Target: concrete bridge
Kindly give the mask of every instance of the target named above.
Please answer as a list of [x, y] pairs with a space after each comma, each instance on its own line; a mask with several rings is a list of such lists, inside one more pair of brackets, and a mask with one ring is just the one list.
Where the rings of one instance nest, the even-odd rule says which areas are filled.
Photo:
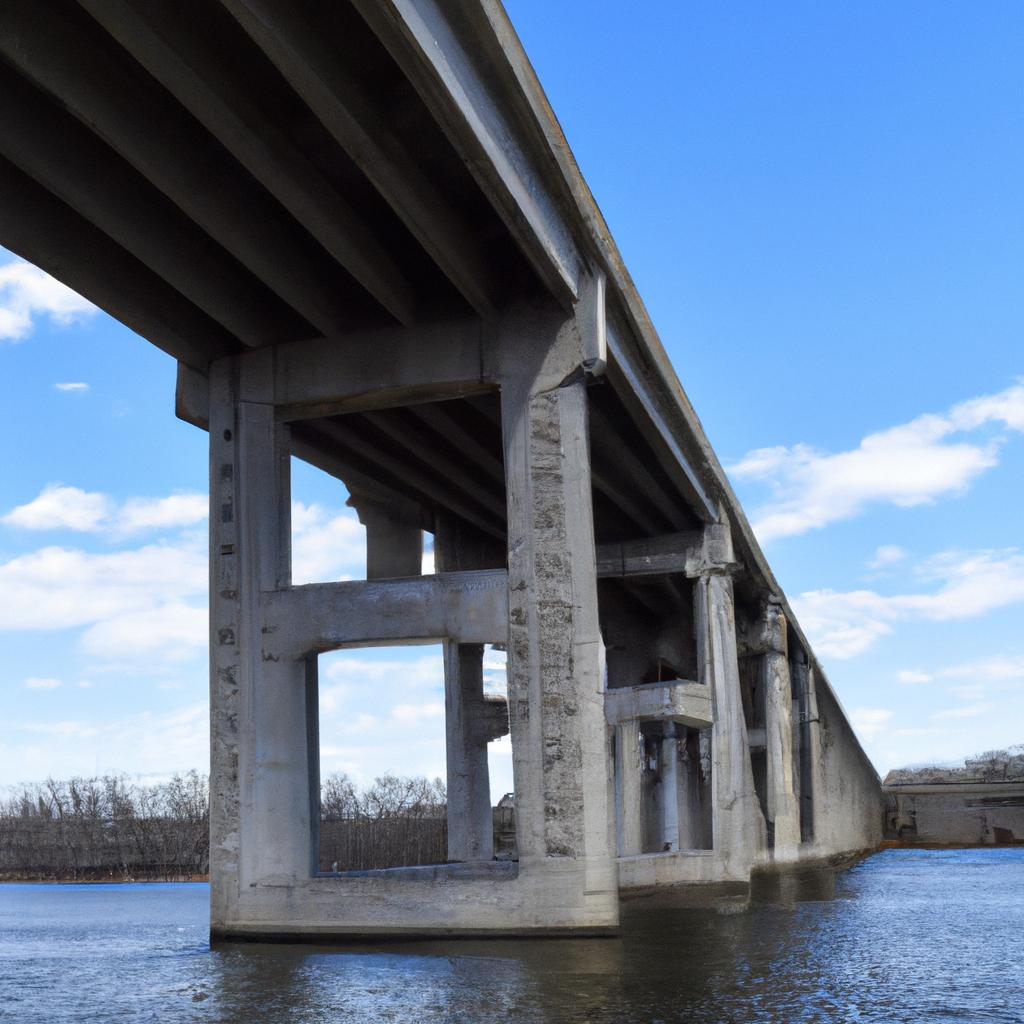
[[[210, 433], [212, 933], [216, 937], [613, 932], [622, 890], [678, 882], [747, 881], [752, 871], [876, 846], [884, 812], [879, 782], [776, 582], [679, 383], [507, 17], [497, 0], [182, 0], [7, 0], [0, 8], [0, 242], [80, 292], [178, 361], [177, 414]], [[336, 648], [428, 641], [445, 643], [450, 864], [361, 874], [319, 874], [315, 855], [318, 806], [317, 655]], [[292, 453], [342, 480], [367, 531], [366, 581], [290, 585], [289, 460]], [[509, 731], [514, 755], [517, 860], [493, 860], [486, 742]], [[480, 676], [483, 644], [508, 648], [508, 701], [485, 700]], [[420, 575], [423, 531], [433, 533], [438, 573]]]

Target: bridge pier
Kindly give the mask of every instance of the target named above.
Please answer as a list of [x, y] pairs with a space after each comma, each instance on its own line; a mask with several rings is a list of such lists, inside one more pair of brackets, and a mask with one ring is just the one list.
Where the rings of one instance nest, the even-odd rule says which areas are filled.
[[[611, 777], [605, 739], [602, 642], [597, 623], [596, 562], [591, 506], [586, 381], [571, 370], [579, 365], [581, 333], [574, 321], [551, 315], [511, 322], [494, 350], [517, 354], [513, 365], [499, 367], [508, 523], [507, 540], [500, 546], [461, 519], [438, 512], [435, 523], [437, 575], [420, 576], [421, 525], [412, 506], [354, 492], [352, 500], [368, 532], [367, 582], [291, 585], [289, 472], [294, 416], [281, 405], [280, 362], [268, 351], [221, 359], [210, 368], [208, 394], [211, 465], [212, 934], [219, 937], [354, 936], [393, 931], [410, 934], [573, 933], [609, 931], [618, 923], [618, 895], [610, 815]], [[318, 861], [319, 786], [316, 659], [319, 653], [344, 646], [421, 640], [444, 642], [449, 809], [449, 864], [433, 867], [350, 873], [321, 873]], [[486, 743], [512, 730], [518, 861], [494, 862]], [[482, 682], [483, 646], [496, 642], [508, 647], [508, 701], [485, 698]]]
[[[746, 881], [755, 866], [868, 848], [882, 837], [880, 784], [779, 588], [675, 373], [500, 3], [369, 0], [312, 6], [299, 17], [284, 0], [205, 5], [71, 3], [1, 4], [0, 243], [54, 275], [178, 361], [177, 414], [210, 433], [211, 933], [223, 937], [606, 932], [617, 926], [619, 887], [692, 881]], [[448, 864], [359, 874], [319, 872], [318, 655], [341, 647], [433, 642], [444, 646], [451, 846]], [[289, 459], [295, 455], [344, 483], [368, 537], [365, 580], [292, 585]], [[512, 742], [518, 861], [491, 860], [486, 743], [508, 727]], [[479, 652], [488, 643], [508, 649], [508, 705], [483, 698]], [[423, 531], [434, 531], [437, 574], [422, 575]]]
[[713, 698], [714, 722], [712, 737], [712, 809], [713, 846], [723, 879], [747, 880], [752, 868], [760, 862], [765, 845], [765, 823], [755, 790], [741, 692], [732, 574], [736, 571], [729, 528], [726, 524], [706, 527], [707, 540], [705, 557], [698, 573], [698, 656], [702, 682], [708, 685]]

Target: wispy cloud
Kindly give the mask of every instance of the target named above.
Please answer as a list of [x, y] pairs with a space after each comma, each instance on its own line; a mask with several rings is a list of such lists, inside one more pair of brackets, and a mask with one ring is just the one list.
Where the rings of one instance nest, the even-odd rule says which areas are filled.
[[[81, 651], [97, 663], [90, 671], [118, 670], [142, 663], [163, 666], [199, 656], [208, 643], [207, 596], [208, 577], [206, 540], [201, 532], [190, 529], [207, 519], [207, 497], [197, 492], [159, 497], [132, 497], [120, 502], [105, 494], [52, 483], [33, 499], [0, 517], [4, 525], [35, 531], [62, 529], [100, 537], [122, 550], [93, 552], [70, 546], [46, 546], [0, 563], [0, 631], [79, 629]], [[365, 565], [365, 533], [351, 510], [337, 511], [296, 501], [293, 507], [293, 551], [296, 582], [362, 576]], [[147, 531], [160, 531], [160, 542], [124, 548], [126, 539]]]
[[292, 504], [292, 542], [293, 582], [299, 584], [356, 578], [365, 574], [365, 531], [353, 511], [334, 512], [318, 504], [306, 504], [296, 500]]
[[31, 501], [16, 507], [0, 518], [0, 522], [20, 528], [34, 530], [67, 529], [83, 532], [98, 531], [108, 519], [112, 509], [112, 503], [106, 495], [59, 484], [49, 484]]
[[0, 265], [0, 340], [19, 341], [28, 336], [39, 318], [47, 318], [62, 327], [98, 311], [95, 306], [41, 270], [21, 260]]
[[204, 494], [186, 493], [160, 498], [130, 498], [119, 508], [113, 522], [114, 529], [122, 532], [131, 533], [149, 529], [167, 529], [194, 525], [204, 522], [208, 515], [208, 497]]
[[865, 740], [871, 740], [886, 728], [893, 715], [893, 710], [882, 708], [859, 707], [851, 710], [850, 717], [851, 721], [857, 733]]
[[921, 685], [926, 684], [932, 681], [934, 677], [929, 673], [917, 670], [902, 670], [897, 673], [898, 682], [908, 685]]
[[993, 705], [985, 703], [946, 709], [933, 713], [931, 717], [936, 720], [952, 720], [978, 717], [983, 715], [992, 710]]
[[0, 630], [46, 630], [89, 626], [110, 619], [159, 608], [168, 609], [183, 601], [203, 600], [207, 585], [207, 560], [204, 545], [184, 543], [151, 545], [129, 550], [99, 554], [61, 547], [48, 547], [0, 563]]
[[53, 384], [55, 389], [62, 392], [73, 393], [83, 393], [90, 390], [90, 385], [85, 382], [61, 382]]
[[0, 522], [23, 529], [36, 530], [66, 529], [78, 532], [128, 534], [154, 529], [173, 529], [198, 524], [206, 519], [208, 512], [208, 499], [204, 494], [187, 493], [158, 498], [132, 497], [120, 504], [104, 493], [85, 491], [76, 487], [53, 483], [46, 486], [35, 499], [16, 507], [0, 518]]
[[850, 658], [865, 651], [880, 638], [892, 632], [894, 623], [910, 620], [945, 621], [972, 618], [1006, 605], [1024, 601], [1024, 556], [1016, 549], [970, 552], [943, 552], [917, 566], [915, 576], [919, 581], [935, 585], [930, 592], [885, 595], [869, 589], [849, 591], [821, 590], [805, 592], [793, 601], [801, 623], [819, 653], [836, 658]]
[[197, 702], [162, 713], [147, 712], [124, 715], [105, 713], [103, 717], [11, 722], [6, 744], [0, 745], [0, 772], [5, 778], [27, 780], [108, 772], [121, 773], [127, 766], [140, 775], [161, 775], [208, 763], [208, 708], [205, 702]]
[[965, 492], [976, 477], [997, 464], [1001, 438], [969, 439], [955, 437], [988, 427], [1024, 432], [1024, 382], [1019, 382], [1000, 393], [974, 398], [955, 405], [944, 414], [925, 414], [907, 423], [865, 436], [855, 449], [832, 453], [803, 444], [753, 450], [727, 470], [737, 482], [765, 484], [770, 488], [772, 497], [752, 514], [754, 530], [762, 542], [799, 534], [856, 516], [875, 503], [911, 507]]
[[908, 552], [900, 546], [894, 545], [882, 545], [877, 548], [872, 558], [868, 563], [868, 567], [876, 570], [890, 567], [903, 561], [907, 558]]
[[24, 684], [26, 688], [37, 690], [50, 690], [58, 688], [62, 685], [62, 680], [55, 678], [49, 678], [31, 677], [26, 679]]

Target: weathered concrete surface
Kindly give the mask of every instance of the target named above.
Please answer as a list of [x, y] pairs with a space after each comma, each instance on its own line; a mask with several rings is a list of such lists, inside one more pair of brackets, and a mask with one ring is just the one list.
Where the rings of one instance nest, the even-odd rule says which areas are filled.
[[[289, 936], [610, 931], [618, 921], [618, 887], [748, 880], [753, 870], [864, 849], [880, 841], [883, 813], [880, 785], [763, 554], [662, 346], [504, 10], [491, 0], [345, 0], [300, 10], [285, 0], [236, 0], [197, 5], [12, 0], [0, 6], [0, 242], [65, 282], [178, 360], [177, 415], [210, 432], [211, 924], [214, 935]], [[334, 648], [429, 641], [445, 644], [452, 866], [322, 878], [317, 872], [319, 746], [317, 654]], [[366, 580], [291, 586], [290, 457], [302, 458], [343, 483], [367, 531]], [[506, 707], [480, 699], [479, 645], [507, 646], [517, 865], [490, 862], [485, 741], [505, 728]], [[422, 533], [433, 533], [438, 573], [421, 576]]]
[[945, 846], [1024, 845], [1024, 781], [996, 783], [964, 783], [885, 786], [884, 791], [887, 798], [887, 837], [906, 845]]
[[807, 852], [810, 857], [829, 857], [842, 852], [865, 851], [879, 847], [883, 837], [884, 804], [876, 772], [864, 753], [834, 693], [816, 670], [809, 673], [811, 726], [810, 735], [810, 776], [814, 794], [814, 835]]
[[883, 782], [887, 805], [886, 834], [888, 838], [909, 845], [967, 846], [984, 845], [1014, 845], [1024, 843], [1024, 749], [1019, 747], [967, 760], [962, 768], [931, 767], [890, 771]]

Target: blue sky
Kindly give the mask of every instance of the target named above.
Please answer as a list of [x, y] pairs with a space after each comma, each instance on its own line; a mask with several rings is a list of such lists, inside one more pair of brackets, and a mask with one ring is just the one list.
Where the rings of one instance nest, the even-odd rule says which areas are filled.
[[[696, 4], [604, 2], [509, 0], [509, 10], [686, 389], [830, 678], [878, 768], [950, 759], [1024, 739], [1024, 325], [1024, 65], [1024, 8], [1017, 4]], [[173, 417], [174, 369], [171, 359], [0, 251], [0, 428], [6, 447], [0, 487], [0, 695], [0, 783], [106, 770], [159, 774], [206, 764], [205, 561], [206, 436]], [[383, 771], [444, 773], [439, 654], [424, 650], [336, 655], [323, 665], [323, 765], [368, 780]], [[297, 566], [305, 579], [359, 576], [362, 538], [339, 486], [300, 466], [295, 478]], [[510, 788], [507, 747], [492, 757], [496, 792]]]

